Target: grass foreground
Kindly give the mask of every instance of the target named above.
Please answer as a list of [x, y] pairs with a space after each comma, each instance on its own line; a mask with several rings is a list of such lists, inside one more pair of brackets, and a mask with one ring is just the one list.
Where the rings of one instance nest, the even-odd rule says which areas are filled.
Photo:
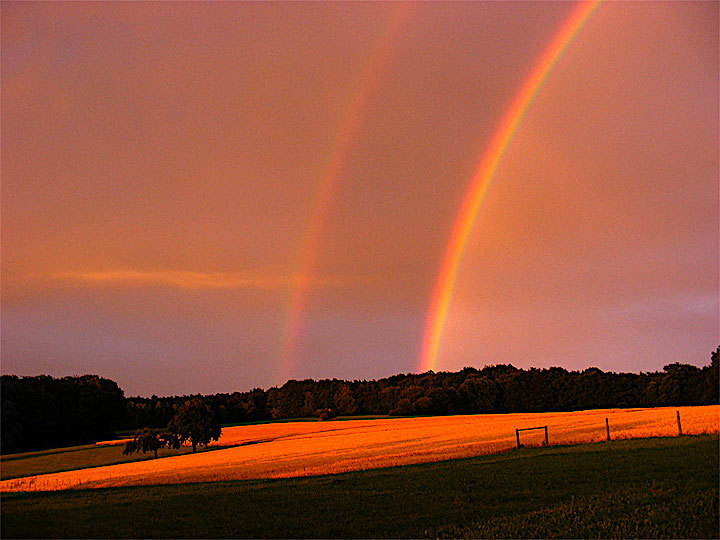
[[636, 537], [718, 538], [718, 482], [719, 452], [718, 435], [699, 436], [627, 440], [582, 445], [524, 449], [476, 458], [304, 478], [168, 485], [39, 493], [2, 494], [2, 537], [507, 537]]

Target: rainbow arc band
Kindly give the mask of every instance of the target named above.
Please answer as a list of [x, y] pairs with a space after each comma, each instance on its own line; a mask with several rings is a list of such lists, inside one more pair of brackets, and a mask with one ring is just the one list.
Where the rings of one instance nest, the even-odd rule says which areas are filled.
[[464, 254], [474, 223], [485, 200], [495, 172], [514, 134], [545, 80], [562, 55], [598, 8], [601, 0], [589, 0], [581, 3], [575, 8], [547, 46], [511, 103], [480, 162], [464, 198], [449, 239], [432, 294], [425, 327], [419, 369], [421, 373], [436, 368], [443, 333], [460, 263]]
[[303, 315], [308, 308], [310, 287], [304, 285], [305, 281], [310, 281], [322, 245], [325, 226], [329, 216], [329, 211], [349, 155], [367, 114], [368, 104], [380, 78], [391, 61], [395, 50], [398, 37], [407, 25], [414, 6], [411, 2], [399, 2], [391, 12], [387, 22], [359, 77], [345, 109], [334, 140], [331, 151], [315, 196], [307, 222], [294, 273], [298, 278], [298, 285], [293, 289], [289, 303], [288, 314], [280, 350], [280, 360], [281, 380], [288, 380], [292, 375], [297, 363], [297, 347], [302, 328]]

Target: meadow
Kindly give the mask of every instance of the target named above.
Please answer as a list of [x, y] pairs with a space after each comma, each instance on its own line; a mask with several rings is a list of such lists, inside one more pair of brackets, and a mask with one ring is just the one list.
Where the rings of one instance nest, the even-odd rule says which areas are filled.
[[79, 490], [39, 493], [3, 493], [1, 537], [248, 537], [252, 538], [283, 537], [501, 537], [718, 538], [718, 435], [633, 439], [572, 446], [524, 448], [487, 456], [313, 477]]
[[[51, 473], [124, 463], [149, 460], [154, 458], [152, 453], [134, 453], [126, 456], [122, 453], [125, 440], [121, 440], [116, 444], [92, 444], [38, 451], [5, 455], [0, 457], [0, 480]], [[188, 446], [184, 446], [177, 450], [164, 448], [158, 451], [158, 458], [192, 453], [192, 449]], [[199, 449], [199, 451], [219, 450], [224, 447], [218, 445], [214, 445], [206, 449]]]
[[[45, 474], [2, 480], [0, 491], [37, 491], [259, 479], [320, 475], [472, 457], [506, 451], [516, 446], [516, 429], [548, 425], [550, 445], [563, 445], [603, 441], [606, 437], [605, 418], [609, 421], [611, 437], [616, 439], [678, 435], [676, 411], [680, 412], [684, 434], [717, 433], [720, 429], [720, 406], [697, 407], [593, 410], [572, 412], [480, 415], [315, 422], [294, 422], [240, 426], [225, 428], [217, 444], [226, 447], [214, 451]], [[522, 432], [522, 443], [529, 446], [542, 444], [544, 432]], [[121, 447], [107, 447], [121, 454]]]

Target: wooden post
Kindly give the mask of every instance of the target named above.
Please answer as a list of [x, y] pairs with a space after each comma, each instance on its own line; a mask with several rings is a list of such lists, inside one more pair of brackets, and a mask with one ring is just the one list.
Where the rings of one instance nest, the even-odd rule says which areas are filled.
[[680, 436], [683, 434], [682, 431], [680, 415], [679, 409], [677, 412], [677, 417], [678, 431]]
[[518, 450], [520, 448], [520, 444], [519, 429], [516, 429], [516, 436], [517, 446]]
[[609, 423], [607, 416], [606, 418], [606, 429], [607, 441], [609, 441], [611, 440], [610, 436]]
[[546, 426], [544, 426], [545, 436], [545, 446], [549, 446], [548, 431], [548, 427]]

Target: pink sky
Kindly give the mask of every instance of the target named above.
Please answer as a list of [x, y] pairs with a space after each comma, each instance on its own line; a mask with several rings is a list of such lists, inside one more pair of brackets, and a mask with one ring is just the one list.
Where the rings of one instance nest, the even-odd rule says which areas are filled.
[[[367, 91], [322, 224], [322, 240], [310, 275], [297, 275], [298, 252], [306, 242], [310, 216], [350, 104], [399, 5], [386, 3], [46, 3], [2, 2], [2, 373], [69, 375], [89, 372], [115, 379], [129, 395], [232, 391], [283, 384], [280, 361], [293, 289], [308, 289], [291, 376], [298, 378], [375, 378], [418, 369], [423, 330], [433, 287], [456, 214], [479, 159], [510, 102], [544, 48], [575, 6], [571, 3], [503, 2], [407, 4], [406, 20], [390, 35], [385, 62]], [[718, 3], [610, 2], [602, 4], [549, 76], [510, 144], [477, 220], [460, 269], [439, 354], [438, 370], [509, 362], [515, 365], [646, 372], [676, 361], [704, 365], [718, 342]]]

